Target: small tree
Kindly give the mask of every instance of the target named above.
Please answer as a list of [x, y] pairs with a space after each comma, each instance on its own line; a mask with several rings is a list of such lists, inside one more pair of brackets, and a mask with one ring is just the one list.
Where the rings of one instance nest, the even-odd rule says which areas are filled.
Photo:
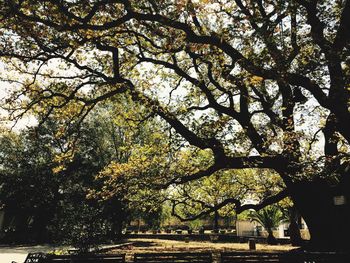
[[249, 215], [250, 220], [258, 223], [262, 225], [266, 230], [268, 232], [267, 243], [271, 245], [277, 244], [277, 241], [273, 234], [273, 229], [277, 227], [278, 227], [279, 223], [284, 219], [282, 212], [275, 206], [269, 206], [257, 211], [252, 211]]
[[61, 242], [61, 241], [76, 248], [78, 254], [86, 254], [97, 248], [99, 244], [106, 240], [108, 228], [105, 220], [101, 217], [101, 212], [98, 208], [83, 202], [81, 205], [77, 205], [67, 204], [63, 211], [59, 214], [55, 220], [56, 224], [56, 229], [52, 229], [55, 233], [56, 238]]

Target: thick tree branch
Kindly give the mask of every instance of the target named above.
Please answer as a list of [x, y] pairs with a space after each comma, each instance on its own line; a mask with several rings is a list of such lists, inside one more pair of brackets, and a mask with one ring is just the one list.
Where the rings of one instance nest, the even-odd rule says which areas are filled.
[[[39, 23], [41, 23], [49, 27], [54, 28], [59, 31], [77, 31], [81, 29], [84, 30], [105, 30], [117, 27], [132, 19], [131, 15], [128, 13], [115, 20], [101, 24], [102, 25], [94, 24], [88, 24], [87, 22], [90, 20], [97, 10], [99, 4], [92, 8], [90, 13], [84, 18], [80, 18], [68, 11], [68, 9], [61, 5], [58, 6], [63, 14], [67, 15], [68, 19], [72, 19], [79, 22], [68, 23], [64, 23], [56, 22], [51, 19], [47, 19], [34, 15], [28, 15], [21, 11], [21, 6], [16, 4], [13, 0], [7, 0], [7, 3], [10, 10], [9, 12], [14, 14], [19, 17], [28, 21]], [[59, 1], [57, 1], [51, 1], [55, 3]], [[113, 1], [117, 3], [121, 1]]]
[[237, 213], [240, 213], [246, 210], [253, 209], [257, 211], [269, 205], [271, 205], [280, 201], [289, 196], [289, 193], [287, 189], [285, 189], [280, 192], [274, 195], [268, 197], [257, 204], [248, 204], [242, 205], [237, 207]]
[[350, 39], [350, 0], [345, 0], [345, 5], [342, 12], [339, 26], [336, 37], [333, 44], [333, 49], [337, 50], [335, 51], [340, 51], [349, 43]]
[[257, 211], [267, 206], [278, 202], [289, 196], [288, 190], [285, 189], [274, 195], [268, 197], [257, 204], [244, 204], [243, 206], [241, 200], [234, 198], [228, 198], [216, 205], [211, 206], [205, 205], [202, 211], [192, 216], [186, 217], [180, 216], [176, 211], [176, 206], [184, 203], [175, 201], [174, 200], [172, 208], [172, 215], [176, 217], [182, 221], [190, 221], [195, 220], [201, 218], [206, 215], [210, 214], [230, 204], [234, 205], [237, 214], [247, 210], [253, 209]]
[[317, 3], [318, 1], [297, 0], [297, 2], [305, 8], [307, 12], [307, 20], [308, 22], [311, 26], [311, 34], [315, 42], [320, 46], [323, 51], [323, 52], [327, 53], [330, 51], [331, 43], [325, 38], [324, 33], [324, 25], [321, 21], [317, 15]]
[[257, 156], [245, 156], [241, 157], [226, 157], [218, 158], [214, 160], [214, 164], [205, 170], [202, 170], [193, 174], [185, 176], [182, 176], [175, 178], [167, 184], [167, 186], [173, 184], [182, 184], [202, 178], [210, 175], [217, 171], [224, 169], [232, 169], [255, 168], [268, 168], [273, 169], [277, 167], [286, 165], [286, 160], [281, 156], [267, 156], [263, 157]]
[[[247, 98], [248, 95], [245, 92], [246, 87], [241, 87], [242, 92], [241, 97], [241, 103], [242, 109], [239, 113], [234, 110], [234, 108], [226, 107], [218, 103], [216, 99], [212, 93], [203, 81], [200, 81], [190, 76], [178, 66], [174, 64], [164, 61], [148, 58], [143, 57], [139, 60], [143, 61], [165, 66], [165, 67], [173, 70], [180, 76], [187, 80], [194, 85], [198, 87], [203, 91], [207, 98], [210, 106], [214, 109], [221, 113], [226, 114], [231, 117], [237, 120], [243, 128], [243, 129], [247, 131], [247, 135], [252, 142], [255, 148], [261, 153], [265, 153], [266, 150], [262, 136], [260, 136], [253, 125], [250, 120], [250, 115], [248, 111]], [[242, 102], [245, 101], [245, 103]]]

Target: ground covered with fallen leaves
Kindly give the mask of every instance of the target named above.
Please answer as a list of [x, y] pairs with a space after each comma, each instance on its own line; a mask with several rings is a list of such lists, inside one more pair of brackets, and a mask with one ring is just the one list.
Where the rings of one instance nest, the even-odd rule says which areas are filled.
[[[125, 241], [128, 244], [119, 248], [110, 250], [108, 253], [125, 253], [127, 262], [131, 262], [134, 254], [136, 253], [169, 252], [209, 252], [213, 253], [214, 262], [216, 261], [215, 258], [218, 257], [220, 252], [225, 251], [245, 251], [249, 249], [248, 243], [223, 243], [219, 242], [217, 243], [206, 241], [208, 242], [190, 241], [190, 242], [170, 240], [154, 239], [132, 238]], [[265, 244], [256, 244], [256, 250], [266, 252], [279, 252], [288, 251], [297, 248], [290, 245], [275, 245], [273, 246]]]

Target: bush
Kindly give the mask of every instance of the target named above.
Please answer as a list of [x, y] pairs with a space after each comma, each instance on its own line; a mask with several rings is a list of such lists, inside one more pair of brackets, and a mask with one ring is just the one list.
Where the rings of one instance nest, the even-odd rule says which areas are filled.
[[55, 231], [59, 241], [72, 246], [78, 250], [77, 253], [81, 254], [88, 253], [93, 250], [97, 248], [99, 244], [106, 240], [107, 235], [109, 227], [107, 223], [102, 219], [100, 210], [92, 206], [86, 204], [82, 204], [78, 206], [73, 206], [65, 207], [64, 211], [57, 216], [56, 220], [57, 222]]

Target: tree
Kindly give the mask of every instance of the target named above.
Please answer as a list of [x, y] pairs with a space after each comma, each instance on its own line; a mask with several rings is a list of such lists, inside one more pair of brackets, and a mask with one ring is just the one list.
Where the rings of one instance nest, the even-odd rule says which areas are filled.
[[[255, 203], [260, 202], [272, 194], [278, 193], [281, 189], [283, 182], [278, 182], [278, 176], [267, 170], [243, 169], [245, 170], [230, 170], [217, 172], [208, 177], [201, 178], [201, 179], [177, 186], [170, 190], [168, 198], [173, 202], [173, 215], [185, 221], [198, 219], [210, 213], [214, 215], [214, 221], [213, 226], [214, 230], [218, 230], [218, 223], [219, 217], [236, 217], [235, 212], [235, 206], [230, 204], [230, 200], [235, 199], [245, 200], [245, 202]], [[182, 165], [188, 164], [188, 158], [186, 158], [186, 154], [182, 153]], [[208, 161], [203, 155], [204, 162]], [[179, 170], [178, 165], [175, 169]]]
[[[83, 252], [102, 241], [121, 238], [123, 226], [130, 217], [139, 207], [135, 205], [131, 208], [124, 197], [128, 190], [120, 192], [107, 200], [99, 200], [87, 199], [87, 195], [92, 191], [100, 189], [102, 182], [95, 180], [95, 176], [107, 165], [112, 161], [125, 162], [129, 158], [131, 144], [147, 139], [147, 133], [140, 127], [139, 131], [131, 132], [126, 123], [122, 124], [122, 117], [111, 120], [108, 115], [108, 111], [113, 107], [113, 102], [108, 105], [101, 105], [93, 111], [79, 128], [79, 137], [70, 138], [59, 130], [60, 123], [65, 121], [64, 116], [56, 116], [52, 119], [48, 120], [40, 126], [13, 132], [4, 129], [0, 135], [0, 207], [5, 213], [5, 230], [8, 230], [4, 238], [8, 241], [19, 242], [45, 242], [49, 241], [64, 242], [77, 247]], [[74, 155], [69, 148], [65, 151], [67, 142], [73, 144]], [[41, 111], [38, 106], [36, 110]]]
[[11, 242], [46, 241], [48, 237], [47, 227], [53, 219], [58, 203], [58, 193], [59, 179], [53, 175], [52, 170], [54, 166], [53, 157], [53, 151], [47, 145], [50, 139], [41, 137], [42, 141], [36, 139], [36, 135], [33, 130], [29, 130], [20, 134], [7, 131], [3, 132], [0, 137], [0, 143], [1, 147], [0, 156], [0, 202], [1, 208], [5, 213], [4, 227], [7, 232], [4, 238]]
[[307, 223], [311, 233], [312, 245], [320, 249], [337, 249], [349, 246], [344, 237], [349, 235], [349, 201], [335, 207], [333, 199], [349, 200], [348, 144], [350, 139], [349, 112], [348, 108], [350, 75], [349, 58], [349, 1], [312, 0], [278, 1], [230, 1], [220, 0], [198, 1], [161, 1], [156, 3], [151, 0], [67, 1], [1, 0], [1, 34], [0, 55], [7, 66], [7, 74], [1, 78], [17, 84], [13, 93], [6, 102], [13, 116], [18, 117], [39, 104], [43, 106], [42, 116], [47, 116], [74, 103], [75, 110], [67, 127], [78, 126], [82, 119], [101, 101], [126, 93], [169, 125], [176, 145], [189, 144], [200, 149], [211, 150], [211, 163], [188, 174], [166, 174], [169, 182], [165, 185], [186, 183], [225, 169], [266, 168], [277, 171], [286, 187], [255, 205], [243, 205], [241, 201], [233, 198], [229, 201], [239, 211], [254, 207], [258, 209], [289, 196]]
[[258, 223], [265, 228], [268, 233], [267, 242], [268, 244], [275, 245], [277, 244], [277, 241], [273, 234], [273, 229], [279, 226], [279, 225], [284, 218], [282, 213], [278, 208], [277, 206], [268, 206], [258, 211], [252, 211], [249, 215], [250, 220], [254, 221]]
[[219, 217], [234, 217], [234, 207], [228, 205], [223, 207], [220, 210], [217, 206], [224, 200], [231, 197], [237, 198], [243, 196], [244, 189], [239, 189], [239, 184], [232, 179], [232, 177], [227, 174], [223, 175], [219, 173], [216, 173], [209, 177], [206, 177], [200, 180], [182, 185], [177, 187], [169, 193], [169, 198], [172, 202], [173, 210], [172, 214], [184, 221], [185, 220], [195, 220], [203, 217], [209, 214], [213, 217], [213, 230], [218, 232], [219, 228]]

